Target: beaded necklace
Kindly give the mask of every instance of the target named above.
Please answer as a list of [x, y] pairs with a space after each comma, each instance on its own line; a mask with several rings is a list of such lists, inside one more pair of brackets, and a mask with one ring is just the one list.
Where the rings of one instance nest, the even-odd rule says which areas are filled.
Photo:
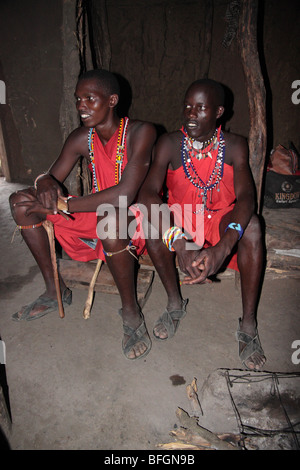
[[187, 178], [196, 188], [198, 192], [198, 197], [202, 197], [202, 202], [205, 210], [214, 212], [214, 209], [207, 209], [207, 196], [210, 192], [210, 201], [211, 203], [212, 190], [216, 188], [219, 192], [219, 182], [221, 181], [223, 174], [225, 150], [225, 143], [223, 134], [220, 127], [217, 131], [217, 147], [213, 150], [218, 151], [214, 168], [206, 183], [199, 176], [193, 164], [193, 153], [189, 149], [187, 143], [189, 138], [185, 130], [181, 143], [181, 157], [183, 168]]
[[[119, 127], [115, 166], [115, 186], [120, 182], [122, 174], [122, 167], [124, 155], [126, 138], [127, 128], [129, 119], [125, 117], [125, 120], [121, 118]], [[93, 185], [96, 192], [98, 192], [101, 190], [97, 179], [94, 160], [94, 144], [95, 128], [91, 128], [89, 132], [88, 141], [89, 152], [89, 156], [92, 167], [93, 181]]]
[[217, 149], [218, 145], [218, 129], [215, 130], [214, 134], [211, 138], [204, 142], [200, 142], [193, 138], [189, 137], [184, 127], [182, 127], [181, 130], [186, 137], [186, 146], [191, 156], [196, 158], [199, 160], [206, 158], [207, 156], [212, 159], [212, 152]]

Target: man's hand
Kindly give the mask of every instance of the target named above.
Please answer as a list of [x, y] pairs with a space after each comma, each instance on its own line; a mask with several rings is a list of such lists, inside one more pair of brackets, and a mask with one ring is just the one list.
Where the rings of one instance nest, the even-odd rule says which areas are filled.
[[[37, 200], [41, 205], [44, 209], [48, 209], [51, 212], [41, 212], [44, 213], [50, 213], [57, 214], [57, 199], [63, 196], [61, 187], [57, 181], [49, 175], [45, 175], [37, 181], [37, 185], [36, 194]], [[27, 214], [33, 213], [32, 210]], [[35, 209], [34, 212], [38, 212]]]
[[[183, 284], [189, 285], [203, 283], [208, 281], [208, 277], [218, 272], [226, 258], [224, 251], [222, 248], [217, 245], [216, 246], [207, 248], [201, 250], [197, 253], [192, 265], [193, 270], [198, 270], [199, 275], [187, 275], [183, 281]], [[194, 274], [196, 271], [190, 271]]]
[[187, 279], [194, 279], [198, 278], [201, 274], [201, 269], [202, 269], [201, 265], [195, 264], [195, 260], [197, 256], [200, 252], [199, 247], [193, 242], [188, 241], [184, 239], [179, 239], [174, 242], [173, 246], [176, 252], [179, 267], [182, 272], [187, 275]]
[[25, 215], [28, 216], [35, 213], [43, 215], [52, 214], [56, 213], [53, 210], [45, 208], [42, 203], [38, 201], [34, 194], [26, 193], [26, 201], [21, 202], [14, 204], [17, 206], [24, 207], [26, 208]]

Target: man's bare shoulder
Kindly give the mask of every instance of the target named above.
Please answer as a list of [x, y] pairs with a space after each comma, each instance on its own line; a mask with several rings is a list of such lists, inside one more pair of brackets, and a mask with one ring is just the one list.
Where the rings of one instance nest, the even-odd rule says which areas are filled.
[[170, 148], [178, 147], [178, 145], [180, 145], [182, 133], [179, 131], [172, 131], [174, 132], [165, 133], [160, 136], [158, 140], [158, 145], [164, 147], [170, 146]]
[[68, 140], [79, 140], [77, 141], [83, 140], [87, 138], [90, 130], [90, 128], [82, 127], [78, 127], [71, 132], [68, 137]]
[[136, 119], [129, 119], [128, 128], [128, 132], [133, 134], [137, 134], [141, 132], [149, 133], [151, 135], [155, 135], [156, 137], [156, 130], [154, 124], [148, 121], [144, 121]]
[[78, 154], [79, 155], [88, 156], [88, 138], [89, 130], [91, 129], [84, 127], [78, 127], [71, 132], [66, 140], [64, 147], [66, 150], [69, 149], [74, 153]]
[[229, 132], [223, 132], [226, 145], [229, 145], [233, 147], [236, 146], [247, 146], [247, 142], [246, 138], [241, 135], [235, 133]]
[[173, 131], [173, 132], [162, 134], [159, 138], [155, 150], [155, 157], [157, 161], [162, 163], [162, 164], [167, 166], [172, 169], [176, 169], [181, 163], [180, 153], [182, 133], [179, 131]]
[[247, 139], [241, 135], [230, 132], [224, 132], [225, 146], [226, 150], [225, 151], [225, 163], [231, 164], [238, 159], [243, 158], [248, 158], [248, 146]]

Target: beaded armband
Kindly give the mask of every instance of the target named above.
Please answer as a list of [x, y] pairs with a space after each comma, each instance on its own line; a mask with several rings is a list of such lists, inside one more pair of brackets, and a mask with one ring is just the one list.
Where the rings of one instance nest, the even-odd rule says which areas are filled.
[[171, 227], [167, 230], [166, 231], [163, 236], [162, 239], [164, 243], [169, 250], [174, 252], [175, 250], [173, 247], [173, 243], [177, 240], [182, 238], [187, 239], [186, 235], [182, 232], [180, 228], [176, 226], [172, 226], [174, 227]]
[[238, 239], [239, 241], [242, 236], [244, 232], [240, 224], [238, 223], [231, 223], [226, 227], [225, 232], [229, 229], [232, 229], [238, 231], [239, 235], [239, 239]]

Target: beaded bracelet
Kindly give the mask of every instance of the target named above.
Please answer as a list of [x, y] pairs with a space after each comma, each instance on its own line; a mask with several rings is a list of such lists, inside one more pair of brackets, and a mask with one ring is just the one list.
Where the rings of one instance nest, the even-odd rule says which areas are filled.
[[240, 224], [239, 223], [235, 223], [233, 222], [229, 224], [228, 225], [225, 230], [225, 233], [228, 229], [232, 229], [238, 231], [239, 235], [239, 237], [238, 239], [239, 241], [242, 236], [244, 232]]
[[173, 247], [173, 243], [177, 240], [182, 238], [187, 239], [186, 235], [182, 232], [180, 228], [176, 226], [174, 226], [167, 229], [162, 238], [162, 239], [166, 246], [169, 250], [174, 252], [175, 250]]
[[46, 175], [48, 175], [48, 173], [41, 173], [43, 174], [38, 175], [35, 180], [34, 183], [34, 188], [37, 189], [37, 183], [40, 178]]

